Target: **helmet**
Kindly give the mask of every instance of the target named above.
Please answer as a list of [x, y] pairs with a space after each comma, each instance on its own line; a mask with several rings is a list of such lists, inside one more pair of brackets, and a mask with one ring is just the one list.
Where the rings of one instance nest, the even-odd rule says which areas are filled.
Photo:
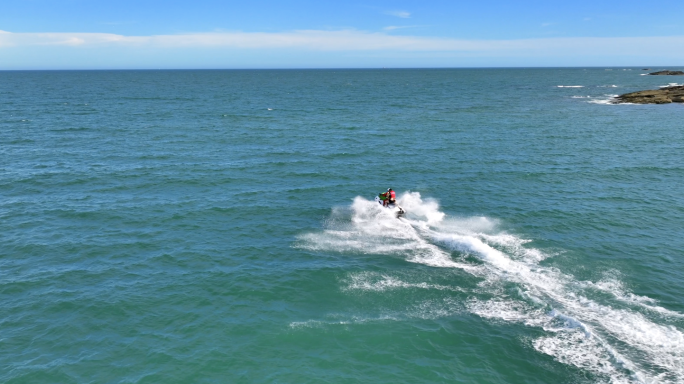
[[387, 191], [391, 191], [391, 188], [388, 188]]

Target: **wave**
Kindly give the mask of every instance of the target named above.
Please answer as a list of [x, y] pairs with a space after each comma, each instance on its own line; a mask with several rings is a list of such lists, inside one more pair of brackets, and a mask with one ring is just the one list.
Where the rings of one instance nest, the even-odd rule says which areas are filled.
[[582, 88], [585, 86], [577, 85], [559, 85], [556, 87], [561, 88]]
[[[601, 98], [595, 98], [591, 100], [587, 101], [588, 103], [606, 105], [619, 105], [614, 103], [615, 98], [619, 95], [610, 94], [606, 94]], [[623, 104], [631, 104], [629, 103], [620, 103]]]
[[[446, 295], [443, 301], [432, 299], [406, 309], [404, 313], [394, 313], [362, 319], [352, 317], [345, 320], [312, 320], [291, 324], [293, 328], [337, 324], [343, 322], [359, 323], [388, 319], [399, 321], [409, 318], [433, 318], [451, 315], [455, 312], [465, 310], [487, 321], [518, 323], [541, 330], [543, 334], [531, 342], [534, 349], [562, 363], [588, 371], [613, 383], [674, 383], [684, 381], [684, 333], [664, 320], [671, 318], [681, 319], [684, 315], [659, 306], [656, 300], [628, 292], [618, 278], [619, 273], [615, 272], [596, 282], [578, 280], [556, 268], [545, 266], [539, 262], [555, 255], [529, 246], [530, 240], [500, 230], [498, 220], [485, 217], [454, 218], [440, 211], [436, 200], [424, 199], [417, 192], [407, 192], [398, 197], [398, 203], [408, 211], [406, 218], [398, 219], [375, 202], [357, 196], [350, 207], [335, 207], [322, 232], [300, 235], [295, 247], [315, 251], [383, 255], [402, 258], [408, 262], [443, 268], [456, 268], [481, 280], [474, 289], [451, 284], [433, 282], [428, 276], [420, 275], [409, 278], [388, 273], [366, 271], [351, 273], [341, 281], [343, 292], [364, 291], [380, 295], [401, 290], [419, 290]], [[511, 284], [516, 287], [514, 296], [510, 291]]]

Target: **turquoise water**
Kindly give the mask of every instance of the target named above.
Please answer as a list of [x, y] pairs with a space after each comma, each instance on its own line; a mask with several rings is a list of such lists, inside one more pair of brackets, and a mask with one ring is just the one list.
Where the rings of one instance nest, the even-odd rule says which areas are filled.
[[[666, 85], [679, 77], [640, 76], [640, 69], [558, 69], [0, 72], [0, 382], [14, 383], [676, 383], [684, 381], [684, 260], [684, 185], [682, 105], [607, 105], [611, 95]], [[400, 221], [371, 201], [375, 194], [394, 187], [408, 215]]]

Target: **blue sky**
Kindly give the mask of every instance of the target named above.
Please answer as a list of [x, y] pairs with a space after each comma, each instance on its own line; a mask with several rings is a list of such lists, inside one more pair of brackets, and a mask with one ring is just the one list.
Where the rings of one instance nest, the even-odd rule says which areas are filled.
[[321, 1], [170, 1], [14, 0], [0, 4], [0, 69], [175, 68], [437, 67], [524, 66], [684, 65], [684, 1], [669, 1], [654, 3], [635, 1], [396, 1], [331, 2]]

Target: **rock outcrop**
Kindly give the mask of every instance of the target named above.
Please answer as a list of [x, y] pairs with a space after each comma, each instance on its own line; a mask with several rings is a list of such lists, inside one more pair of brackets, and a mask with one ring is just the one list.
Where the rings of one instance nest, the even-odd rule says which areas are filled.
[[684, 86], [670, 86], [655, 90], [647, 90], [624, 94], [616, 97], [613, 103], [616, 104], [626, 103], [645, 104], [659, 104], [680, 103], [684, 103]]
[[663, 70], [665, 71], [660, 71], [647, 74], [649, 75], [684, 75], [684, 71], [677, 71]]

